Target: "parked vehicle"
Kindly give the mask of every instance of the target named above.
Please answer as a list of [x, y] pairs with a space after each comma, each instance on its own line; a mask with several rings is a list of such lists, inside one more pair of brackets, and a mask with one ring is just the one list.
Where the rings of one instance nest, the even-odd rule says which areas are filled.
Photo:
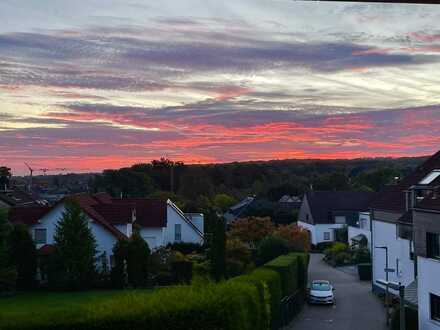
[[331, 285], [329, 281], [323, 280], [313, 280], [308, 289], [308, 304], [335, 304], [334, 289], [332, 285]]

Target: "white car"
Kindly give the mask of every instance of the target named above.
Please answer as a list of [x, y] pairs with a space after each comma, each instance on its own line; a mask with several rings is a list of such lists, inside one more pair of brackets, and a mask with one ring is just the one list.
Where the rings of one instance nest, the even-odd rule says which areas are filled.
[[331, 285], [329, 281], [323, 280], [315, 280], [312, 281], [308, 290], [308, 302], [311, 304], [335, 304], [334, 289], [332, 285]]

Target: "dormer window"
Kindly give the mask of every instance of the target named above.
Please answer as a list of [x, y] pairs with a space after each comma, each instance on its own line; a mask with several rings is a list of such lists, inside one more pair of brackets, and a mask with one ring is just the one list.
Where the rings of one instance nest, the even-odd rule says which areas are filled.
[[434, 170], [425, 177], [419, 182], [419, 184], [424, 185], [428, 185], [440, 176], [440, 169], [435, 169], [437, 170]]

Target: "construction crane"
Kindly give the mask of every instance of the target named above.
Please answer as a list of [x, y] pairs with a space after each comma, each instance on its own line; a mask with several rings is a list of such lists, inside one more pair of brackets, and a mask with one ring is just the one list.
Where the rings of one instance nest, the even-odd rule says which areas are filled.
[[28, 189], [30, 191], [32, 191], [33, 178], [33, 174], [34, 170], [30, 165], [25, 162], [26, 163], [24, 163], [29, 170], [30, 172], [30, 181]]

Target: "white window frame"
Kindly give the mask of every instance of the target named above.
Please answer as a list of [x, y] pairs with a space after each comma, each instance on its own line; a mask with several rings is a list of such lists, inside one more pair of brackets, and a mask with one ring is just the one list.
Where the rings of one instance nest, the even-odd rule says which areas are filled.
[[325, 241], [329, 241], [331, 240], [331, 236], [330, 232], [323, 232], [323, 240]]
[[[34, 231], [34, 240], [36, 244], [47, 244], [47, 229], [45, 228], [35, 228]], [[37, 232], [44, 232], [44, 241], [42, 240], [37, 240]]]
[[180, 224], [175, 224], [174, 229], [174, 238], [175, 242], [181, 242], [182, 240], [182, 225]]

